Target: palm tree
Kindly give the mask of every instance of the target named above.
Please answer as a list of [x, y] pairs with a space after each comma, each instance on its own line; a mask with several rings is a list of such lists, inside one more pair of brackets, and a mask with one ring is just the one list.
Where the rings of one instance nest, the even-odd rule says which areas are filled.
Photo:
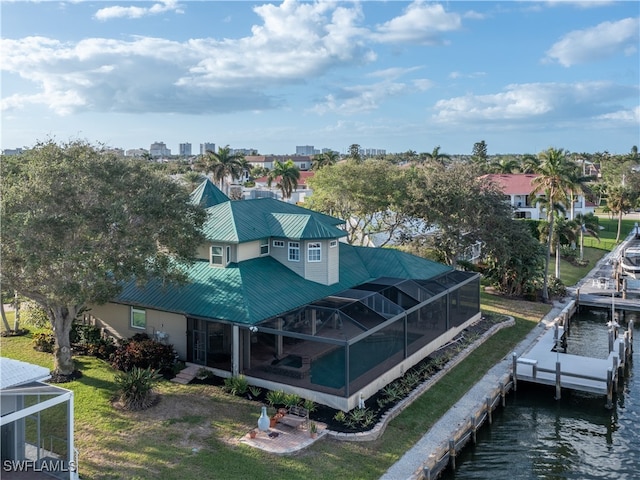
[[569, 218], [574, 220], [575, 214], [575, 196], [582, 194], [586, 199], [587, 195], [592, 196], [592, 192], [588, 184], [589, 181], [593, 180], [593, 177], [582, 175], [580, 171], [580, 167], [576, 163], [572, 164], [568, 175], [569, 185], [568, 192], [570, 208], [569, 207], [570, 213]]
[[618, 242], [620, 238], [621, 230], [621, 223], [623, 214], [630, 212], [633, 207], [633, 194], [629, 188], [621, 185], [607, 185], [607, 207], [613, 214], [618, 216], [618, 223], [616, 239], [615, 241]]
[[577, 228], [577, 223], [572, 220], [566, 220], [563, 215], [558, 215], [556, 221], [556, 226], [554, 229], [552, 242], [555, 247], [555, 276], [558, 280], [560, 277], [560, 261], [561, 245], [575, 244]]
[[183, 181], [185, 181], [189, 190], [192, 191], [205, 179], [201, 173], [194, 171], [189, 171], [182, 176]]
[[449, 155], [445, 153], [440, 153], [440, 146], [438, 145], [433, 149], [432, 153], [425, 153], [421, 154], [424, 158], [431, 161], [443, 166], [445, 165], [445, 161], [452, 161]]
[[297, 189], [298, 181], [300, 177], [300, 171], [291, 159], [286, 162], [275, 161], [273, 169], [268, 173], [268, 184], [269, 188], [274, 180], [278, 182], [276, 186], [282, 191], [283, 198], [287, 199], [291, 197], [292, 192]]
[[330, 166], [336, 164], [339, 159], [339, 153], [331, 150], [318, 155], [315, 155], [312, 161], [312, 170], [318, 170], [326, 166]]
[[532, 173], [536, 172], [539, 167], [540, 163], [539, 158], [533, 155], [529, 154], [525, 154], [522, 158], [520, 162], [520, 170], [524, 173]]
[[226, 178], [230, 176], [232, 180], [240, 178], [247, 165], [244, 155], [240, 154], [232, 154], [228, 145], [227, 146], [218, 148], [218, 153], [211, 151], [207, 151], [201, 158], [198, 164], [197, 168], [207, 174], [211, 173], [213, 181], [218, 183], [222, 191], [226, 182]]
[[[549, 227], [543, 284], [543, 290], [542, 294], [545, 301], [549, 301], [548, 286], [548, 276], [550, 259], [552, 246], [554, 219], [554, 211], [561, 205], [566, 204], [567, 198], [566, 192], [570, 184], [568, 176], [570, 171], [568, 162], [562, 149], [549, 148], [549, 149], [539, 154], [540, 163], [536, 171], [539, 174], [531, 182], [533, 189], [530, 195], [536, 199], [536, 203], [546, 204], [546, 211]], [[540, 192], [544, 192], [544, 197], [536, 197]]]
[[515, 158], [511, 157], [503, 157], [496, 161], [492, 162], [489, 166], [489, 170], [495, 173], [502, 174], [510, 174], [516, 172], [520, 169], [520, 163]]
[[600, 241], [598, 232], [599, 226], [598, 217], [592, 213], [586, 214], [578, 213], [575, 217], [574, 221], [575, 221], [579, 232], [580, 246], [580, 260], [582, 261], [584, 258], [583, 250], [584, 246], [584, 235], [586, 234], [595, 238]]

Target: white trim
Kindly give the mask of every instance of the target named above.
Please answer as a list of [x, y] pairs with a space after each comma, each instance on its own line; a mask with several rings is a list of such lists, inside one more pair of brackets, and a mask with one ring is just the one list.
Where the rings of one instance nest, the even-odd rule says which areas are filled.
[[307, 261], [310, 263], [314, 263], [321, 262], [322, 258], [321, 247], [321, 242], [309, 242], [307, 245]]
[[273, 240], [272, 244], [274, 248], [284, 248], [285, 246], [285, 242], [282, 240]]
[[[295, 262], [299, 262], [300, 260], [300, 242], [288, 242], [288, 250], [287, 257], [289, 261]], [[296, 253], [295, 252], [298, 254], [293, 256], [297, 256], [297, 258], [292, 258], [292, 253]]]

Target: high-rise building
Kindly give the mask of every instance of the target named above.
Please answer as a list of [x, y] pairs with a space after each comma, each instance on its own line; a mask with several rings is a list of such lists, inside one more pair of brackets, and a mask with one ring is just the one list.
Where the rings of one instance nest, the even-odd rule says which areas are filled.
[[151, 157], [166, 157], [171, 156], [171, 151], [167, 148], [165, 142], [157, 142], [152, 143], [149, 150]]
[[183, 157], [186, 157], [191, 156], [192, 152], [192, 144], [190, 143], [180, 143], [179, 146], [179, 155]]
[[304, 146], [296, 146], [296, 155], [305, 155], [310, 156], [315, 154], [315, 151], [314, 146], [310, 145], [306, 145]]
[[216, 145], [213, 143], [206, 142], [200, 144], [200, 155], [205, 155], [208, 151], [215, 152]]

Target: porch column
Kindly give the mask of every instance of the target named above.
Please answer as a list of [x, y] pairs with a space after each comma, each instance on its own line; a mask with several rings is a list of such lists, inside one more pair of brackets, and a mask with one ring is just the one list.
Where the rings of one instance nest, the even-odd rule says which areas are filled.
[[[283, 352], [283, 339], [282, 335], [276, 335], [276, 354], [279, 358], [282, 356]], [[277, 329], [282, 331], [283, 327], [284, 321], [282, 318], [278, 318], [277, 321]]]
[[239, 328], [237, 325], [233, 325], [232, 328], [232, 376], [238, 376], [240, 372], [239, 366], [240, 354], [240, 339]]
[[78, 480], [78, 466], [76, 463], [75, 449], [74, 434], [74, 392], [70, 390], [67, 405], [68, 429], [67, 433], [68, 453], [68, 458], [69, 476], [70, 480]]
[[315, 309], [311, 309], [311, 334], [315, 336], [317, 332], [316, 328], [316, 311]]

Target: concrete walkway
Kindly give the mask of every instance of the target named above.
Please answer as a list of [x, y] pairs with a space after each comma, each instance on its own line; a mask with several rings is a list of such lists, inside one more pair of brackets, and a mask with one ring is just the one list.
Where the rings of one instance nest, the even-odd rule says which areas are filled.
[[[504, 377], [510, 374], [512, 366], [512, 358], [510, 354], [497, 364], [479, 381], [444, 415], [431, 428], [414, 446], [381, 477], [382, 480], [422, 479], [423, 466], [430, 455], [448, 444], [449, 439], [453, 437], [456, 431], [467, 422], [471, 414], [476, 411]], [[560, 314], [573, 298], [567, 298], [560, 302], [555, 302], [551, 310], [514, 350], [519, 354], [528, 351]], [[610, 276], [613, 268], [613, 261], [619, 254], [619, 248], [604, 256], [594, 267], [576, 286], [592, 285], [594, 278]], [[568, 289], [570, 293], [576, 289]]]

